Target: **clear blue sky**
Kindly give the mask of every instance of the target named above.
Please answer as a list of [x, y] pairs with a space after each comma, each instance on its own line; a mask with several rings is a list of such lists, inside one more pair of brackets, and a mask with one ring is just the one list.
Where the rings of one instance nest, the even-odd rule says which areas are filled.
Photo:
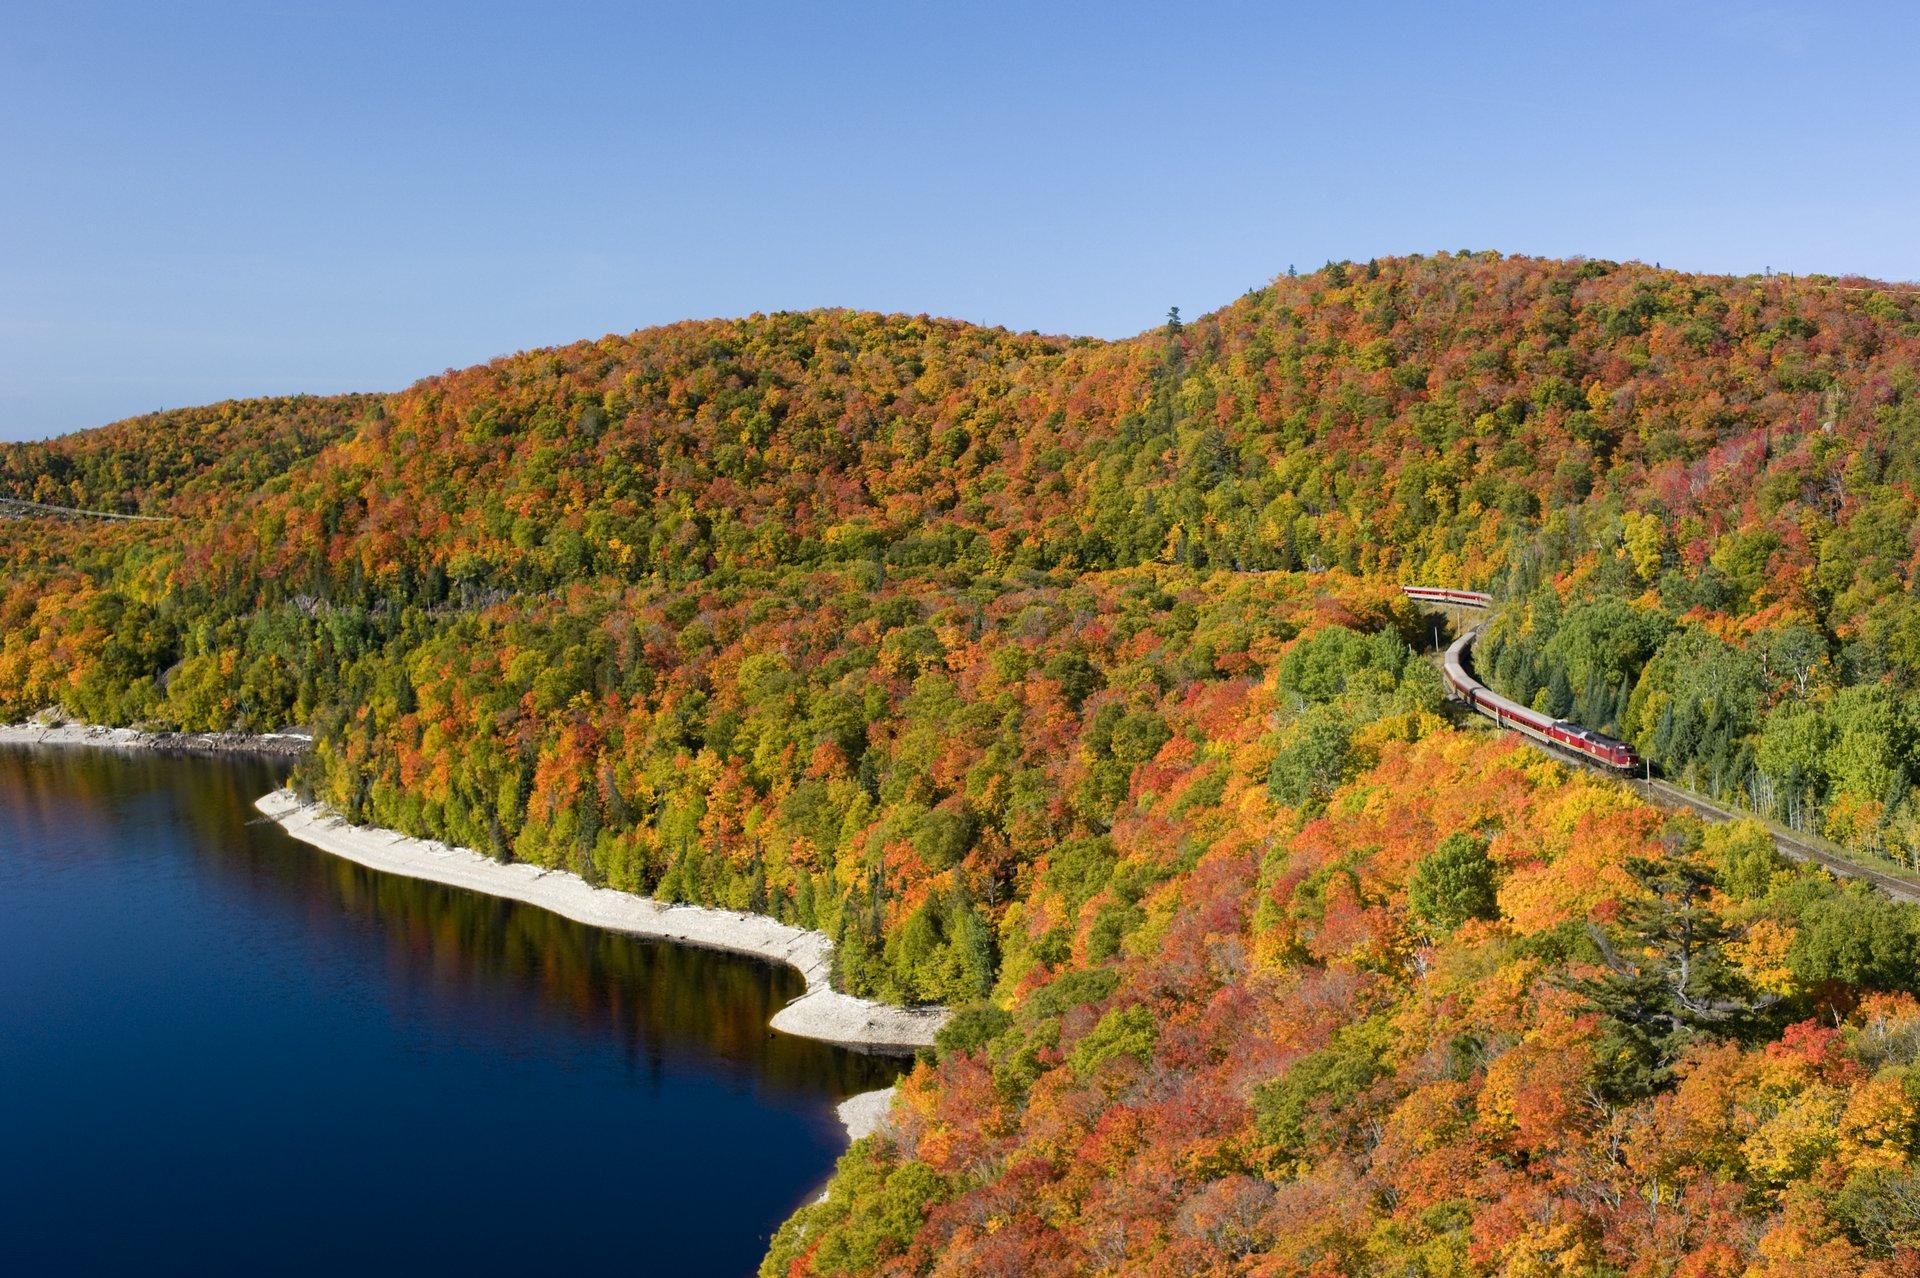
[[1446, 248], [1641, 259], [1697, 269], [1857, 272], [1897, 279], [1920, 277], [1920, 18], [1907, 6], [1771, 4], [1227, 6], [795, 2], [777, 5], [185, 4], [7, 5], [0, 49], [0, 438], [38, 437], [152, 409], [272, 392], [394, 388], [450, 365], [686, 317], [829, 305], [927, 312], [1053, 332], [1125, 335], [1158, 322], [1170, 304], [1197, 315], [1297, 264]]

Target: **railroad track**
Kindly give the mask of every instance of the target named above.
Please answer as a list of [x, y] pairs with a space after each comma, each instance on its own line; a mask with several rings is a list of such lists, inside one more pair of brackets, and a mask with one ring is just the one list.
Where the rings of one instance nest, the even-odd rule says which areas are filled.
[[[1709, 821], [1726, 822], [1752, 816], [1650, 775], [1643, 779], [1620, 764], [1618, 747], [1637, 769], [1640, 763], [1624, 746], [1583, 728], [1561, 736], [1552, 733], [1553, 722], [1487, 691], [1468, 671], [1471, 644], [1480, 630], [1477, 624], [1464, 630], [1447, 650], [1442, 675], [1450, 691], [1477, 712], [1552, 757], [1577, 764], [1630, 783], [1651, 802], [1667, 810], [1689, 809]], [[1818, 864], [1832, 873], [1864, 881], [1895, 899], [1920, 904], [1920, 882], [1869, 866], [1769, 825], [1776, 848], [1791, 859]], [[1402, 586], [1409, 598], [1441, 607], [1484, 612], [1493, 602], [1487, 594], [1442, 587]]]
[[116, 513], [50, 505], [17, 498], [0, 496], [0, 518], [52, 517], [57, 518], [86, 519], [115, 522], [171, 523], [172, 517]]
[[[1865, 865], [1769, 826], [1776, 847], [1785, 855], [1796, 860], [1816, 863], [1838, 875], [1861, 879], [1896, 899], [1920, 904], [1920, 884], [1890, 872]], [[1730, 808], [1660, 779], [1634, 783], [1657, 805], [1670, 810], [1691, 809], [1706, 818], [1718, 822], [1731, 821], [1754, 815]]]

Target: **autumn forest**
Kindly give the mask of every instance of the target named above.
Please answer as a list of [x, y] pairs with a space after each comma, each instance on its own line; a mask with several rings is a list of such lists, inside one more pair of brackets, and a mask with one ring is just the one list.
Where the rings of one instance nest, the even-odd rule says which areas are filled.
[[[830, 935], [841, 990], [956, 1013], [901, 1087], [888, 1127], [849, 1149], [823, 1201], [800, 1209], [774, 1238], [763, 1275], [1689, 1275], [1920, 1275], [1920, 909], [1781, 856], [1770, 826], [1894, 873], [1920, 874], [1920, 293], [1858, 279], [1688, 275], [1637, 264], [1457, 253], [1327, 264], [1122, 342], [1050, 337], [935, 319], [829, 310], [688, 323], [510, 356], [382, 395], [251, 400], [156, 414], [37, 444], [0, 445], [0, 497], [154, 520], [0, 519], [0, 723], [36, 716], [197, 731], [311, 729], [294, 786], [346, 816], [665, 899], [759, 912]], [[1446, 623], [1399, 594], [1411, 580], [1490, 590], [1496, 609], [1475, 654], [1481, 677], [1509, 697], [1619, 737], [1674, 782], [1746, 816], [1711, 824], [1498, 733], [1446, 700], [1432, 653]]]

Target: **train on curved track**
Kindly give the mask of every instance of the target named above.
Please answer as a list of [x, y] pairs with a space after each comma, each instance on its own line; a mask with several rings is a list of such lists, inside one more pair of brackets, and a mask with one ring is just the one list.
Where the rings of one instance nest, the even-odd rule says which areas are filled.
[[[1469, 650], [1481, 627], [1477, 624], [1463, 631], [1446, 650], [1443, 665], [1443, 679], [1452, 693], [1464, 699], [1469, 706], [1502, 726], [1618, 772], [1636, 772], [1643, 763], [1629, 745], [1565, 720], [1553, 718], [1500, 695], [1475, 679], [1468, 667]], [[1488, 593], [1441, 587], [1402, 586], [1403, 593], [1415, 600], [1443, 607], [1456, 607], [1485, 611], [1493, 600]]]

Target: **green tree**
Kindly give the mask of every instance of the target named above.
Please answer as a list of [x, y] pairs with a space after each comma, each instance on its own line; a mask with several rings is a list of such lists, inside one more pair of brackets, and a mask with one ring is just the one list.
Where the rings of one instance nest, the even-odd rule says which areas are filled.
[[1417, 660], [1402, 638], [1389, 630], [1365, 635], [1343, 626], [1327, 626], [1294, 643], [1281, 660], [1277, 680], [1280, 689], [1306, 702], [1323, 702], [1354, 692], [1389, 693], [1398, 685], [1410, 662]]
[[1545, 712], [1555, 719], [1564, 719], [1573, 711], [1574, 697], [1565, 667], [1555, 664], [1545, 690]]
[[1854, 1242], [1876, 1258], [1891, 1258], [1903, 1251], [1910, 1255], [1920, 1247], [1920, 1174], [1907, 1167], [1870, 1166], [1855, 1172], [1832, 1200], [1832, 1215]]
[[1744, 782], [1751, 769], [1750, 738], [1757, 723], [1761, 694], [1758, 659], [1743, 649], [1732, 647], [1701, 627], [1689, 627], [1672, 633], [1644, 670], [1623, 724], [1640, 750], [1671, 773], [1688, 777], [1691, 783], [1717, 794]]
[[1763, 1010], [1779, 1000], [1777, 995], [1757, 993], [1725, 958], [1724, 948], [1737, 934], [1709, 905], [1717, 882], [1715, 872], [1695, 855], [1698, 833], [1679, 830], [1667, 838], [1669, 856], [1660, 859], [1630, 858], [1626, 867], [1642, 891], [1623, 905], [1618, 926], [1612, 932], [1590, 923], [1587, 930], [1603, 969], [1597, 977], [1572, 979], [1568, 985], [1585, 996], [1604, 1018], [1605, 1028], [1598, 1051], [1602, 1090], [1612, 1099], [1623, 1101], [1649, 1094], [1672, 1080], [1672, 1067], [1686, 1046], [1703, 1034], [1737, 1034], [1750, 1028]]
[[1817, 708], [1791, 703], [1778, 706], [1767, 716], [1756, 746], [1756, 765], [1773, 782], [1779, 802], [1788, 813], [1801, 802], [1819, 802], [1827, 787], [1826, 767], [1831, 734], [1827, 718]]
[[1337, 705], [1317, 705], [1308, 707], [1291, 725], [1269, 769], [1269, 792], [1278, 804], [1314, 809], [1323, 804], [1344, 778], [1351, 750], [1351, 728], [1347, 713]]
[[1488, 854], [1487, 840], [1466, 831], [1456, 831], [1444, 837], [1432, 852], [1418, 863], [1408, 889], [1409, 910], [1433, 932], [1445, 934], [1470, 919], [1497, 917], [1496, 869]]
[[1810, 879], [1795, 884], [1796, 892], [1783, 903], [1793, 906], [1796, 930], [1788, 961], [1796, 981], [1809, 988], [1833, 987], [1912, 992], [1920, 982], [1920, 908], [1891, 900], [1858, 882], [1836, 885]]
[[1905, 788], [1906, 763], [1913, 746], [1912, 724], [1904, 706], [1891, 688], [1881, 683], [1847, 687], [1835, 694], [1825, 714], [1833, 729], [1823, 765], [1834, 787], [1866, 799], [1885, 801]]
[[1075, 1044], [1069, 1059], [1074, 1072], [1083, 1075], [1091, 1073], [1110, 1060], [1125, 1056], [1144, 1063], [1150, 1055], [1158, 1036], [1158, 1025], [1151, 1011], [1142, 1005], [1111, 1010], [1085, 1035]]

